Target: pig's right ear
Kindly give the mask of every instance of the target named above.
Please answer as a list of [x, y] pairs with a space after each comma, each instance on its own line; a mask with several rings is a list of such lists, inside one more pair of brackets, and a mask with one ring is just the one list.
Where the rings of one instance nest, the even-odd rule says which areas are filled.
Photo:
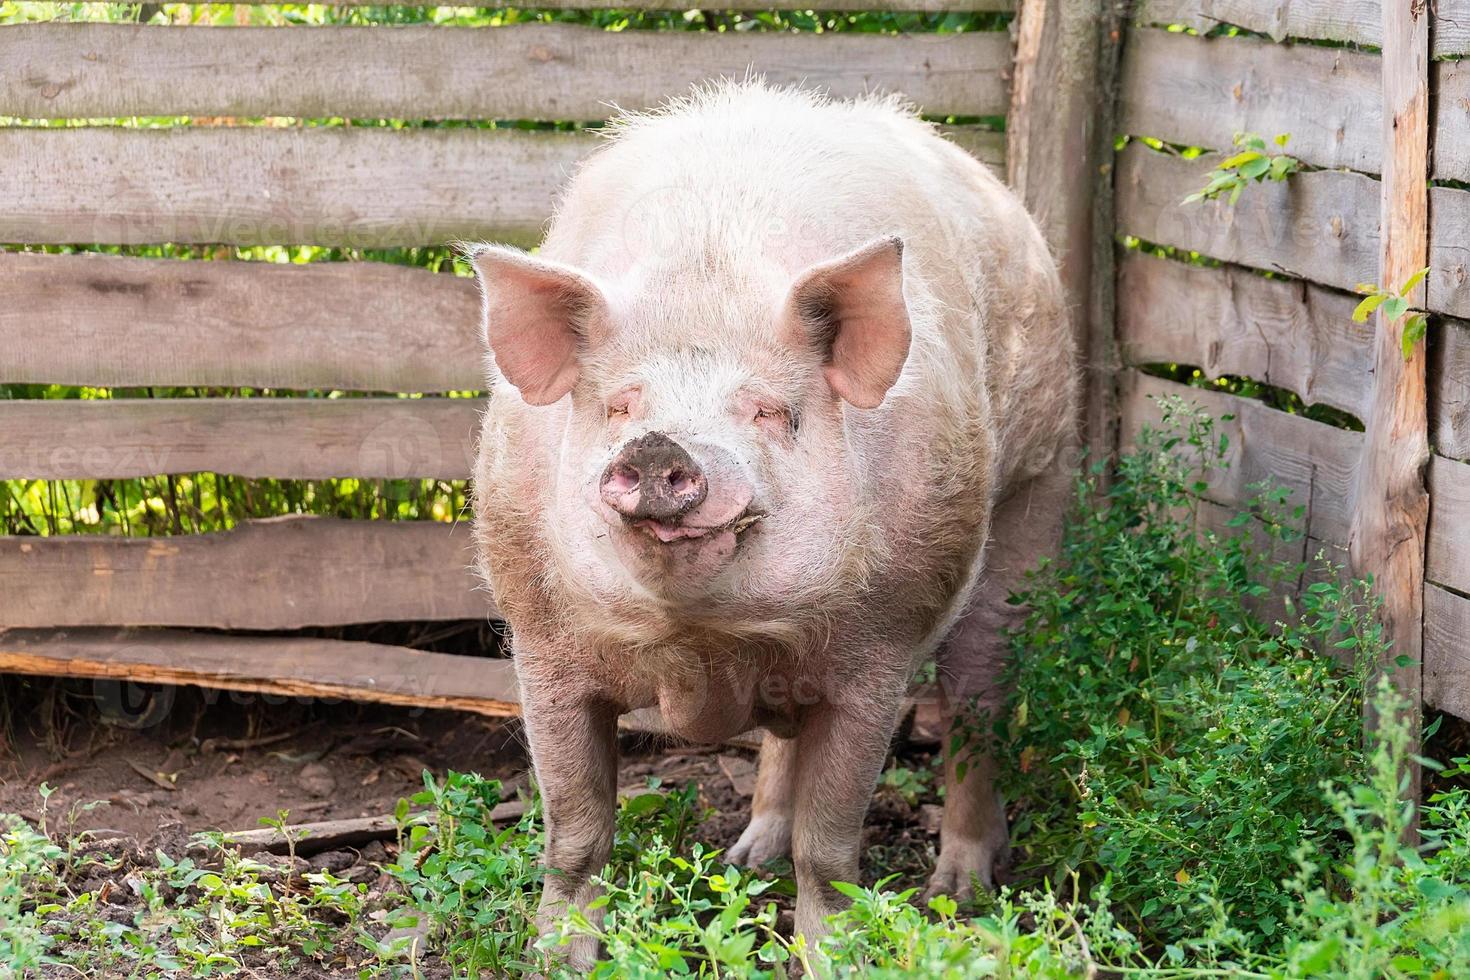
[[588, 276], [568, 266], [531, 256], [517, 249], [489, 245], [476, 247], [469, 255], [482, 291], [485, 339], [502, 375], [514, 386], [529, 405], [553, 405], [573, 389], [580, 371], [579, 358], [592, 330], [605, 319], [607, 308], [603, 292]]

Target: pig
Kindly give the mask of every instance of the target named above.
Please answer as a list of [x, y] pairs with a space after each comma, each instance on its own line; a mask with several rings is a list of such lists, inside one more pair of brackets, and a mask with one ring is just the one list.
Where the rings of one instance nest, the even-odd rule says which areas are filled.
[[[567, 186], [537, 255], [488, 243], [468, 248], [482, 291], [490, 392], [474, 474], [477, 565], [509, 625], [531, 759], [545, 805], [547, 873], [538, 918], [542, 931], [571, 905], [586, 909], [613, 842], [619, 715], [656, 706], [671, 734], [705, 743], [764, 728], [750, 822], [727, 858], [753, 866], [789, 853], [798, 885], [795, 929], [816, 942], [844, 901], [831, 882], [858, 881], [862, 825], [916, 666], [937, 657], [943, 710], [955, 733], [972, 732], [971, 711], [1000, 703], [1006, 628], [1019, 614], [1005, 599], [1056, 540], [1069, 495], [1079, 372], [1056, 265], [1035, 223], [1000, 179], [893, 98], [850, 101], [749, 81], [705, 86], [652, 112], [622, 114]], [[967, 736], [947, 741], [945, 808], [930, 892], [961, 896], [991, 878], [1008, 845], [1006, 820], [983, 744]], [[562, 951], [574, 967], [589, 965], [597, 946], [581, 939]]]

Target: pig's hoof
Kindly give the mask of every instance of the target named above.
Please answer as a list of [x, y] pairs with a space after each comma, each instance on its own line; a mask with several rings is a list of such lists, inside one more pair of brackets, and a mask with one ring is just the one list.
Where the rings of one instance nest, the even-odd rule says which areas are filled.
[[986, 890], [993, 889], [998, 865], [1003, 865], [1006, 854], [1005, 846], [997, 847], [987, 841], [968, 841], [950, 842], [942, 848], [934, 871], [922, 895], [925, 902], [939, 895], [945, 895], [957, 900], [964, 900], [972, 897], [977, 887]]
[[789, 856], [792, 836], [792, 821], [789, 816], [764, 814], [753, 817], [737, 842], [727, 853], [727, 859], [733, 864], [751, 867], [758, 867], [772, 860]]

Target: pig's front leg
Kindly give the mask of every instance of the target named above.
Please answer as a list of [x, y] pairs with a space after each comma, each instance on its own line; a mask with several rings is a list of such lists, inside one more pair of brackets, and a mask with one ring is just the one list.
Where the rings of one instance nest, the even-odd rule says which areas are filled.
[[796, 929], [811, 945], [831, 930], [825, 919], [846, 907], [849, 901], [830, 885], [833, 881], [858, 883], [862, 826], [887, 754], [902, 698], [901, 682], [890, 689], [864, 697], [845, 697], [838, 703], [823, 703], [810, 707], [803, 719], [796, 749], [796, 807], [792, 849], [797, 883]]
[[[610, 705], [582, 695], [559, 693], [552, 684], [527, 683], [523, 675], [522, 692], [526, 733], [543, 805], [546, 828], [545, 875], [536, 926], [543, 935], [574, 905], [585, 912], [598, 893], [590, 878], [601, 872], [609, 860], [614, 832], [617, 769], [616, 710]], [[567, 964], [574, 969], [586, 971], [596, 960], [599, 945], [592, 937], [578, 937], [566, 951]]]

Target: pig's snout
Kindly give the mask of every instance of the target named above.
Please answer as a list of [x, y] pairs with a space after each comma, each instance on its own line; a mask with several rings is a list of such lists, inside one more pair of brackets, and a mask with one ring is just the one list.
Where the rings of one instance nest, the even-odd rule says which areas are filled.
[[683, 447], [662, 432], [649, 432], [627, 443], [604, 471], [601, 482], [602, 499], [628, 522], [642, 521], [675, 522], [705, 501], [708, 490], [707, 480], [701, 468]]

